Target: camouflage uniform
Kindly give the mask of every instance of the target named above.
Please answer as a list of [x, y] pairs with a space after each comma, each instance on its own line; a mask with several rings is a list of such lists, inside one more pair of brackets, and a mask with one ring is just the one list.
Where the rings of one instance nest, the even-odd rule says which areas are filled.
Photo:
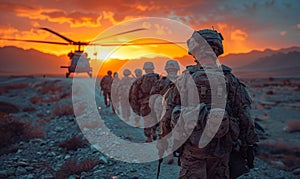
[[[221, 66], [224, 76], [219, 72], [209, 68], [205, 68], [205, 71], [199, 64], [194, 66], [189, 66], [183, 74], [189, 73], [192, 77], [197, 88], [199, 99], [203, 108], [203, 109], [199, 115], [197, 124], [195, 128], [192, 128], [193, 131], [186, 142], [180, 147], [180, 163], [181, 169], [179, 174], [179, 178], [213, 178], [230, 178], [230, 173], [229, 162], [232, 149], [238, 144], [238, 140], [240, 141], [242, 150], [251, 146], [257, 141], [257, 136], [254, 131], [254, 125], [249, 112], [251, 100], [243, 84], [231, 73], [231, 69], [223, 65]], [[216, 134], [208, 144], [203, 148], [199, 148], [198, 145], [199, 140], [203, 133], [204, 128], [207, 123], [207, 114], [212, 113], [211, 104], [211, 95], [218, 95], [218, 90], [211, 90], [206, 73], [211, 73], [213, 77], [219, 78], [220, 77], [225, 78], [226, 84], [226, 89], [222, 89], [223, 92], [227, 93], [226, 110], [225, 115], [219, 128]], [[181, 86], [173, 85], [166, 96], [166, 111], [161, 122], [162, 127], [161, 136], [165, 136], [170, 133], [177, 122], [181, 113], [180, 110], [184, 102], [180, 96], [180, 91], [185, 87]], [[213, 48], [214, 52], [218, 55], [218, 49]], [[176, 80], [183, 80], [180, 77]], [[217, 64], [209, 64], [213, 66]]]
[[128, 100], [129, 98], [129, 93], [130, 87], [135, 79], [132, 78], [128, 76], [132, 73], [127, 69], [125, 69], [123, 73], [124, 75], [125, 76], [121, 79], [119, 87], [119, 94], [118, 92], [119, 99], [121, 106], [121, 112], [122, 116], [125, 121], [129, 121], [130, 115], [130, 105]]
[[114, 75], [113, 81], [111, 87], [111, 93], [112, 105], [112, 109], [113, 113], [118, 113], [120, 104], [119, 95], [120, 79], [117, 72], [115, 72]]
[[[151, 89], [159, 79], [159, 75], [158, 74], [153, 72], [150, 72], [135, 80], [132, 85], [130, 89], [129, 96], [129, 102], [134, 112], [138, 115], [143, 117], [144, 121], [144, 135], [147, 137], [146, 142], [150, 142], [153, 140], [151, 139], [156, 140], [156, 138], [157, 121], [154, 110], [151, 110], [150, 106], [149, 105], [149, 101]], [[144, 68], [146, 65], [147, 61], [144, 65]], [[154, 70], [154, 67], [152, 63], [153, 68]]]
[[110, 106], [111, 98], [111, 87], [113, 80], [112, 76], [112, 72], [110, 71], [108, 71], [108, 74], [103, 77], [100, 83], [101, 90], [103, 91], [104, 101], [106, 107], [109, 107]]
[[[161, 120], [162, 115], [164, 115], [165, 111], [166, 105], [164, 102], [164, 97], [167, 93], [170, 88], [174, 85], [173, 81], [178, 77], [178, 72], [180, 69], [178, 62], [174, 60], [171, 59], [167, 61], [165, 66], [165, 70], [168, 74], [168, 75], [161, 78], [159, 80], [152, 88], [151, 92], [150, 105], [155, 112], [157, 119]], [[172, 165], [173, 161], [173, 153], [172, 149], [173, 149], [171, 145], [169, 145], [169, 147], [166, 151], [168, 156], [167, 157], [167, 163]]]
[[[142, 73], [143, 73], [141, 69], [140, 68], [136, 68], [134, 71], [135, 75], [133, 82], [134, 81], [139, 78], [142, 77]], [[140, 127], [140, 124], [141, 116], [138, 115], [134, 115], [135, 126], [138, 127]]]

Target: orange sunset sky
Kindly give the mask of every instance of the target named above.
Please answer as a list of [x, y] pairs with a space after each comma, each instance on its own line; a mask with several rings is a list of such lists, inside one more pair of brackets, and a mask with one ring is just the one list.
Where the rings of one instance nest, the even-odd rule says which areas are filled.
[[[172, 19], [182, 23], [196, 30], [204, 28], [211, 28], [212, 26], [223, 34], [224, 40], [225, 55], [231, 53], [241, 53], [248, 52], [252, 50], [263, 50], [267, 48], [276, 49], [284, 48], [294, 46], [300, 46], [300, 21], [299, 16], [300, 2], [291, 0], [280, 1], [272, 0], [243, 1], [233, 0], [216, 0], [212, 1], [202, 0], [195, 1], [179, 0], [175, 1], [171, 0], [160, 1], [138, 0], [123, 1], [119, 0], [104, 1], [94, 0], [87, 1], [73, 0], [26, 0], [22, 1], [12, 0], [0, 0], [0, 38], [10, 38], [64, 42], [64, 40], [46, 31], [37, 29], [41, 27], [46, 27], [55, 31], [75, 41], [91, 41], [100, 33], [116, 25], [136, 18], [149, 17], [160, 17]], [[64, 55], [75, 48], [72, 46], [65, 46], [0, 40], [0, 47], [9, 46], [14, 46], [26, 49], [32, 48], [47, 53], [58, 55]], [[125, 59], [136, 58], [139, 57], [135, 50], [129, 48], [113, 58]], [[176, 50], [172, 53], [174, 57], [181, 56], [186, 53], [180, 50]], [[114, 41], [114, 38], [101, 41], [101, 43], [110, 43]], [[105, 50], [102, 51], [103, 56], [97, 56], [97, 60], [103, 58], [106, 54]], [[165, 47], [160, 49], [166, 53], [171, 50]], [[118, 37], [120, 38], [126, 38], [129, 34]], [[144, 45], [143, 49], [152, 48]]]

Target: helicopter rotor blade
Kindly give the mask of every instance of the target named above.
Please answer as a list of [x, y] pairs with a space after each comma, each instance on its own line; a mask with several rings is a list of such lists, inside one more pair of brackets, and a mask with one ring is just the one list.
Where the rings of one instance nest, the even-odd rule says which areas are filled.
[[39, 43], [41, 43], [53, 44], [62, 45], [69, 45], [69, 43], [61, 42], [46, 41], [34, 40], [19, 39], [14, 39], [4, 38], [0, 38], [0, 40], [16, 41], [28, 42]]
[[109, 38], [117, 36], [126, 34], [139, 31], [146, 30], [148, 29], [146, 28], [136, 28], [138, 29], [134, 29], [132, 30], [126, 31], [119, 33], [111, 35], [105, 36], [101, 38], [99, 38], [91, 42], [94, 42]]
[[186, 42], [145, 42], [143, 43], [123, 43], [125, 44], [119, 43], [106, 43], [100, 44], [102, 43], [98, 44], [96, 43], [94, 44], [90, 44], [88, 45], [95, 46], [136, 46], [151, 45], [163, 45], [178, 44], [186, 44]]
[[41, 29], [49, 32], [56, 35], [61, 38], [65, 40], [71, 44], [75, 42], [74, 41], [56, 32], [50, 29], [46, 28], [39, 28]]

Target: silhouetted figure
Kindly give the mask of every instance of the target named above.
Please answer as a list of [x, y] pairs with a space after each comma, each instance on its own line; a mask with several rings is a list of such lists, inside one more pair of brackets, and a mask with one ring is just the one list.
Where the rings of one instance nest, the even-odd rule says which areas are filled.
[[129, 97], [129, 101], [132, 108], [134, 112], [138, 115], [142, 116], [144, 121], [144, 133], [146, 137], [146, 142], [152, 142], [152, 140], [156, 140], [157, 136], [156, 133], [157, 125], [158, 127], [156, 116], [154, 110], [151, 110], [150, 106], [149, 105], [149, 101], [151, 89], [156, 83], [159, 79], [159, 75], [156, 73], [154, 73], [154, 64], [151, 62], [145, 62], [143, 68], [146, 74], [136, 80], [135, 80], [130, 89]]
[[[157, 83], [152, 87], [151, 92], [150, 103], [151, 109], [154, 109], [157, 119], [161, 120], [162, 114], [163, 116], [166, 110], [166, 105], [163, 99], [163, 95], [164, 97], [168, 91], [174, 84], [174, 82], [178, 76], [178, 73], [180, 69], [178, 62], [175, 60], [170, 59], [166, 62], [165, 67], [165, 71], [167, 72], [167, 76], [165, 76], [161, 77]], [[168, 155], [167, 157], [167, 161], [168, 165], [173, 163], [173, 155], [172, 146], [169, 146], [169, 147], [166, 151]], [[164, 125], [165, 124], [161, 124], [160, 126]]]
[[119, 94], [120, 79], [117, 72], [114, 72], [113, 76], [113, 80], [111, 88], [111, 92], [112, 106], [112, 111], [115, 115], [116, 112], [119, 113], [118, 111], [120, 106], [120, 102], [118, 94]]
[[111, 88], [113, 80], [112, 75], [112, 71], [109, 70], [107, 73], [107, 75], [105, 75], [102, 79], [100, 83], [101, 90], [103, 91], [104, 101], [105, 106], [108, 107], [110, 106], [111, 98]]
[[130, 87], [134, 80], [134, 79], [128, 76], [131, 75], [131, 71], [129, 69], [125, 69], [123, 72], [124, 77], [120, 80], [119, 89], [119, 93], [118, 94], [121, 107], [121, 114], [122, 118], [126, 121], [129, 121], [130, 115], [130, 110], [129, 97], [129, 93]]

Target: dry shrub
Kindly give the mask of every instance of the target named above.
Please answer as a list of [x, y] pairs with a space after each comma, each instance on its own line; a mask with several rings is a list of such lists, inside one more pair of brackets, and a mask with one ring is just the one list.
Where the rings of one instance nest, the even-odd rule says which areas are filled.
[[52, 114], [56, 116], [63, 116], [74, 115], [74, 113], [73, 108], [71, 102], [70, 104], [66, 105], [68, 104], [62, 104], [57, 106], [52, 110]]
[[8, 102], [0, 101], [0, 111], [6, 113], [16, 113], [20, 111], [19, 107], [14, 104]]
[[298, 157], [296, 157], [292, 155], [288, 155], [286, 156], [281, 159], [283, 163], [287, 166], [287, 170], [290, 171], [294, 170], [295, 169], [300, 167], [300, 159], [299, 155]]
[[59, 147], [66, 148], [68, 150], [77, 150], [78, 148], [82, 148], [87, 146], [87, 142], [84, 140], [83, 139], [81, 135], [78, 136], [74, 135], [73, 134], [71, 138], [64, 141], [59, 144]]
[[45, 128], [46, 122], [45, 122], [42, 120], [39, 120], [35, 121], [30, 121], [24, 122], [24, 135], [25, 135], [27, 140], [31, 139], [32, 138], [41, 138], [45, 137]]
[[64, 93], [60, 95], [60, 99], [70, 98], [71, 96], [71, 92], [66, 92], [68, 93]]
[[57, 96], [53, 96], [47, 99], [43, 99], [42, 102], [46, 103], [57, 102], [61, 100], [62, 99]]
[[15, 84], [13, 85], [1, 86], [1, 88], [5, 88], [7, 90], [22, 89], [27, 88], [30, 86], [27, 84]]
[[44, 113], [40, 112], [41, 113], [37, 113], [36, 116], [40, 118], [43, 117], [44, 117]]
[[51, 117], [47, 116], [49, 117], [45, 117], [44, 120], [46, 122], [50, 122], [51, 121]]
[[30, 98], [30, 102], [33, 104], [37, 104], [42, 102], [43, 100], [43, 96], [34, 96]]
[[45, 131], [41, 125], [38, 125], [32, 122], [22, 122], [11, 116], [3, 114], [1, 114], [0, 119], [1, 117], [0, 124], [0, 149], [4, 148], [22, 140], [26, 141], [32, 138], [41, 138], [45, 136]]
[[292, 146], [292, 145], [280, 142], [279, 143], [278, 141], [273, 143], [269, 142], [262, 142], [259, 146], [259, 157], [272, 165], [272, 161], [282, 161], [285, 166], [285, 170], [291, 171], [296, 168], [300, 168], [300, 147], [296, 146]]
[[38, 82], [34, 84], [33, 85], [34, 89], [35, 87], [37, 91], [41, 94], [57, 94], [61, 93], [62, 89], [62, 87], [64, 86], [56, 84], [61, 80], [57, 80], [53, 81], [50, 81]]
[[34, 107], [25, 107], [24, 109], [23, 107], [23, 112], [32, 112], [36, 110]]
[[300, 120], [289, 120], [291, 121], [287, 121], [287, 125], [286, 130], [288, 132], [299, 132], [300, 130]]
[[13, 117], [8, 115], [3, 114], [1, 115], [0, 124], [0, 149], [15, 143], [25, 138], [24, 133], [25, 125], [24, 123], [19, 121]]
[[103, 164], [101, 161], [97, 161], [92, 159], [86, 159], [82, 161], [78, 161], [77, 159], [71, 159], [67, 161], [66, 161], [64, 165], [57, 171], [56, 176], [58, 178], [66, 178], [71, 175], [79, 175], [83, 172], [85, 172], [89, 171], [95, 167], [96, 165]]
[[29, 87], [29, 85], [27, 84], [16, 84], [12, 85], [0, 86], [0, 94], [8, 93], [10, 89], [11, 90], [18, 89], [23, 89]]
[[274, 95], [274, 92], [271, 90], [270, 90], [266, 92], [266, 95]]
[[265, 141], [267, 142], [263, 142], [259, 145], [266, 148], [270, 151], [271, 154], [294, 154], [299, 153], [300, 155], [300, 147], [296, 146], [292, 146], [292, 145], [277, 141], [275, 142], [269, 142]]

